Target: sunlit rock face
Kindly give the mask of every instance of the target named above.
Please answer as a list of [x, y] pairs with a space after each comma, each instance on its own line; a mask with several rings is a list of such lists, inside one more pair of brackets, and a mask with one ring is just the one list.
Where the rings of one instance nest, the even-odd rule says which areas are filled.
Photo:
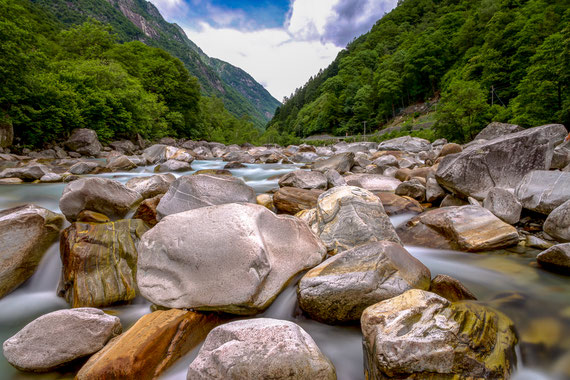
[[255, 314], [265, 309], [294, 275], [317, 265], [323, 260], [326, 250], [322, 243], [310, 230], [306, 223], [292, 216], [279, 216], [260, 205], [234, 203], [202, 208], [167, 216], [143, 236], [138, 246], [139, 254], [137, 280], [141, 294], [155, 304], [173, 308], [192, 308], [198, 310], [214, 310], [237, 314]]

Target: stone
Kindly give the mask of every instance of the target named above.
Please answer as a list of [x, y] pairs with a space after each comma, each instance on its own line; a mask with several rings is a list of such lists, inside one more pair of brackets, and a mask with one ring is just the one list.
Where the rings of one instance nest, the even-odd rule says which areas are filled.
[[191, 171], [192, 169], [191, 165], [187, 162], [177, 160], [173, 159], [170, 159], [165, 162], [156, 166], [154, 172], [160, 173], [165, 172], [178, 172]]
[[426, 190], [425, 186], [421, 184], [418, 180], [414, 179], [405, 182], [401, 182], [396, 189], [395, 192], [396, 195], [409, 197], [414, 199], [420, 202], [424, 202], [426, 198]]
[[359, 187], [369, 191], [375, 191], [394, 192], [401, 183], [398, 179], [382, 175], [366, 174], [354, 174], [345, 177], [347, 185]]
[[109, 342], [105, 347], [90, 358], [77, 374], [76, 380], [103, 379], [156, 379], [178, 359], [200, 344], [210, 331], [223, 320], [212, 313], [208, 315], [175, 309], [165, 310], [159, 310], [143, 316], [127, 331]]
[[290, 172], [282, 176], [279, 181], [279, 186], [284, 187], [292, 187], [310, 190], [311, 189], [317, 189], [326, 190], [328, 183], [326, 176], [322, 172], [315, 171], [295, 170], [297, 171]]
[[570, 173], [557, 171], [539, 170], [535, 170], [527, 174], [522, 180], [514, 193], [524, 208], [544, 214], [548, 215], [555, 209], [570, 199]]
[[128, 157], [124, 155], [120, 155], [111, 159], [106, 166], [106, 168], [111, 170], [112, 171], [124, 170], [127, 171], [133, 169], [137, 167], [137, 164], [132, 160]]
[[40, 178], [40, 182], [47, 183], [52, 183], [61, 182], [63, 181], [63, 177], [61, 175], [54, 173], [48, 173], [46, 174]]
[[418, 153], [422, 151], [426, 151], [431, 149], [431, 143], [427, 140], [415, 137], [408, 136], [405, 136], [385, 141], [379, 144], [378, 150], [384, 150], [388, 151], [392, 150], [397, 151], [402, 151], [414, 153]]
[[424, 211], [423, 208], [419, 202], [413, 199], [402, 197], [393, 193], [385, 192], [375, 192], [374, 194], [380, 199], [383, 205], [385, 211], [388, 216], [390, 216], [411, 213], [418, 214]]
[[261, 205], [275, 213], [277, 212], [277, 210], [273, 202], [273, 195], [269, 194], [261, 194], [256, 197], [257, 204]]
[[570, 243], [565, 243], [556, 245], [540, 253], [537, 257], [537, 262], [546, 269], [568, 275], [570, 275]]
[[124, 301], [130, 301], [136, 297], [136, 275], [137, 255], [136, 244], [148, 228], [141, 220], [135, 219], [106, 223], [84, 223], [76, 222], [62, 232], [60, 250], [63, 267], [58, 293], [63, 298], [73, 307], [101, 307]]
[[240, 178], [224, 175], [217, 175], [199, 174], [201, 175], [183, 176], [178, 178], [171, 185], [168, 191], [161, 200], [157, 208], [159, 219], [163, 218], [168, 215], [208, 206], [240, 202], [251, 203], [256, 204], [256, 195], [254, 190], [243, 182]]
[[197, 176], [202, 174], [219, 175], [233, 176], [233, 175], [230, 170], [224, 169], [202, 169], [204, 170], [199, 170], [193, 173], [192, 175]]
[[160, 174], [145, 177], [135, 177], [126, 182], [125, 186], [130, 189], [137, 192], [145, 199], [152, 198], [166, 193], [169, 189], [171, 185], [176, 179], [174, 175], [170, 173]]
[[462, 152], [462, 148], [459, 144], [453, 143], [448, 143], [443, 146], [438, 156], [439, 157], [444, 157], [451, 154], [460, 153]]
[[493, 188], [488, 193], [483, 202], [483, 207], [487, 209], [500, 219], [509, 224], [516, 224], [520, 219], [522, 210], [522, 206], [513, 193], [507, 190], [499, 188]]
[[444, 157], [440, 163], [436, 173], [436, 178], [439, 184], [452, 192], [472, 197], [478, 200], [483, 200], [491, 188], [498, 187], [506, 189], [515, 189], [526, 174], [534, 170], [546, 170], [550, 168], [553, 152], [553, 144], [563, 139], [567, 132], [564, 126], [556, 124], [533, 128], [499, 137], [467, 149], [460, 153]]
[[446, 207], [428, 211], [413, 218], [406, 223], [398, 227], [397, 232], [403, 243], [407, 245], [459, 250], [471, 252], [487, 251], [504, 248], [518, 244], [519, 236], [516, 229], [500, 220], [488, 210], [479, 206], [468, 205], [456, 207]]
[[418, 260], [409, 254], [401, 245], [387, 241], [380, 241], [358, 246], [338, 254], [328, 259], [305, 274], [298, 284], [298, 296], [299, 306], [313, 319], [330, 324], [347, 322], [359, 320], [362, 313], [367, 307], [381, 301], [397, 296], [410, 289], [416, 288], [425, 290], [429, 289], [431, 276], [429, 269]]
[[231, 203], [209, 207], [205, 207], [167, 216], [143, 236], [137, 248], [139, 252], [137, 276], [138, 287], [142, 296], [157, 305], [170, 308], [191, 308], [195, 310], [212, 310], [236, 314], [252, 315], [268, 307], [277, 295], [293, 276], [320, 263], [326, 253], [325, 247], [304, 222], [292, 216], [276, 215], [261, 205], [242, 203]]
[[400, 244], [401, 243], [387, 215], [379, 198], [369, 191], [353, 186], [344, 186], [331, 189], [319, 196], [316, 209], [316, 218], [318, 234], [330, 253], [335, 254], [363, 244], [385, 240]]
[[354, 164], [354, 160], [355, 156], [353, 152], [347, 152], [334, 155], [334, 156], [327, 159], [318, 161], [313, 163], [312, 169], [316, 171], [325, 172], [329, 170], [336, 170], [340, 174], [350, 171]]
[[0, 173], [0, 178], [17, 178], [21, 179], [25, 181], [33, 181], [41, 179], [45, 175], [50, 173], [50, 171], [45, 165], [39, 164], [31, 164], [27, 166], [3, 169]]
[[273, 195], [273, 202], [278, 211], [284, 213], [294, 215], [303, 210], [311, 209], [316, 207], [318, 197], [324, 192], [321, 190], [315, 190], [317, 189], [310, 190], [288, 187], [282, 187]]
[[255, 158], [253, 156], [246, 152], [238, 151], [232, 151], [223, 155], [222, 159], [225, 161], [230, 162], [236, 162], [252, 164], [255, 162]]
[[146, 223], [147, 225], [151, 227], [155, 226], [158, 222], [158, 217], [157, 208], [160, 201], [164, 194], [160, 194], [152, 198], [145, 199], [139, 206], [133, 216], [133, 219], [139, 219]]
[[82, 178], [74, 181], [67, 184], [60, 199], [59, 204], [60, 209], [66, 217], [68, 221], [72, 222], [76, 220], [79, 213], [84, 210], [88, 210], [98, 212], [103, 214], [114, 220], [122, 218], [138, 203], [143, 199], [139, 193], [129, 189], [118, 181], [105, 178], [93, 177], [91, 178]]
[[78, 223], [79, 222], [90, 223], [108, 223], [112, 221], [106, 216], [106, 215], [88, 210], [85, 210], [80, 212], [77, 218]]
[[570, 139], [555, 147], [554, 151], [550, 169], [562, 169], [567, 166], [570, 162]]
[[99, 162], [89, 161], [80, 161], [70, 167], [69, 171], [71, 174], [80, 175], [90, 174], [102, 166]]
[[121, 140], [119, 141], [115, 141], [110, 143], [109, 145], [111, 148], [124, 154], [128, 154], [129, 155], [134, 154], [137, 149], [134, 144], [131, 141], [127, 140]]
[[0, 178], [0, 184], [5, 185], [9, 185], [20, 184], [24, 182], [22, 179], [18, 178]]
[[496, 379], [508, 379], [515, 366], [515, 346], [517, 339], [513, 322], [503, 314], [488, 307], [469, 301], [452, 303], [436, 294], [416, 289], [412, 289], [398, 296], [371, 306], [364, 311], [361, 320], [365, 358], [365, 375], [367, 379], [402, 378], [471, 379], [475, 378]]
[[402, 182], [406, 181], [410, 179], [411, 179], [411, 169], [405, 168], [400, 168], [394, 172], [394, 177]]
[[65, 146], [71, 151], [78, 153], [82, 155], [91, 156], [96, 156], [102, 151], [102, 146], [98, 139], [97, 134], [94, 130], [83, 128], [73, 130], [71, 135], [69, 139], [65, 142]]
[[552, 237], [558, 241], [563, 242], [570, 242], [570, 199], [552, 211], [546, 219], [543, 226], [544, 231]]
[[29, 323], [15, 335], [4, 342], [3, 347], [3, 352], [6, 359], [10, 364], [22, 371], [43, 372], [54, 370], [75, 360], [92, 354], [102, 349], [110, 339], [121, 333], [122, 327], [118, 317], [107, 315], [103, 311], [92, 308], [79, 308], [70, 310], [59, 310], [42, 316]]
[[517, 125], [497, 122], [492, 122], [486, 127], [476, 136], [474, 140], [490, 140], [510, 134], [525, 130], [523, 128]]
[[336, 170], [332, 169], [325, 172], [325, 176], [327, 180], [327, 188], [330, 188], [340, 186], [344, 186], [346, 185], [346, 181]]
[[429, 288], [429, 291], [438, 295], [446, 299], [451, 302], [454, 302], [466, 300], [477, 300], [474, 294], [467, 288], [458, 280], [450, 276], [446, 275], [438, 274], [435, 278], [431, 280], [431, 284]]
[[336, 380], [336, 374], [334, 366], [321, 352], [311, 337], [299, 326], [292, 322], [266, 318], [253, 319], [231, 322], [217, 327], [211, 331], [200, 350], [199, 354], [189, 367], [187, 376], [188, 380], [208, 379], [231, 380], [249, 379], [253, 380], [272, 379], [276, 380], [295, 379], [303, 379]]
[[237, 162], [233, 161], [235, 162], [230, 162], [224, 166], [224, 169], [234, 169], [245, 168], [246, 166], [246, 165], [239, 162]]
[[387, 167], [398, 167], [398, 160], [395, 156], [391, 155], [385, 155], [380, 157], [373, 161], [373, 164], [379, 167], [380, 168], [384, 169]]
[[445, 191], [437, 182], [435, 178], [431, 177], [426, 180], [426, 202], [433, 203], [443, 199], [446, 195]]
[[526, 238], [524, 242], [524, 246], [530, 248], [534, 248], [542, 250], [546, 250], [556, 244], [550, 242], [533, 235], [526, 235]]
[[146, 148], [143, 152], [143, 157], [151, 164], [159, 164], [165, 162], [173, 157], [179, 150], [179, 149], [175, 147], [162, 144], [156, 144]]
[[32, 276], [48, 248], [56, 241], [64, 221], [62, 216], [41, 207], [30, 204], [21, 206], [1, 211], [0, 213], [0, 298], [10, 293]]
[[457, 197], [452, 194], [447, 194], [443, 199], [440, 204], [441, 209], [442, 208], [447, 207], [462, 206], [467, 205], [470, 203], [462, 199]]

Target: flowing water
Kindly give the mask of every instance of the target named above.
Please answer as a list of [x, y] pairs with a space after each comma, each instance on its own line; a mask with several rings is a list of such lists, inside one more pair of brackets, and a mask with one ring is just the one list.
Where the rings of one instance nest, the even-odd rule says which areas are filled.
[[[522, 343], [518, 348], [518, 364], [513, 380], [564, 379], [560, 371], [570, 366], [570, 278], [544, 271], [536, 265], [536, 255], [540, 251], [515, 249], [478, 254], [413, 247], [405, 247], [431, 270], [432, 275], [447, 274], [459, 279], [477, 296], [480, 302], [502, 311], [514, 320]], [[362, 337], [358, 326], [329, 326], [307, 319], [298, 308], [295, 287], [298, 277], [278, 296], [272, 306], [259, 316], [295, 321], [309, 333], [323, 352], [335, 365], [339, 379], [354, 380], [363, 379]], [[0, 342], [4, 341], [34, 319], [49, 312], [70, 307], [63, 299], [55, 295], [61, 269], [58, 244], [54, 244], [47, 252], [36, 273], [17, 290], [0, 300]], [[58, 201], [65, 185], [61, 184], [0, 185], [0, 210], [31, 202], [59, 213]], [[242, 179], [260, 194], [278, 186], [276, 177], [299, 167], [294, 165], [251, 165], [230, 171]], [[150, 312], [150, 303], [139, 297], [128, 305], [106, 308], [105, 311], [119, 316], [125, 329], [131, 326], [143, 315]], [[73, 378], [73, 373], [30, 374], [17, 371], [0, 355], [0, 379], [62, 379]], [[188, 366], [198, 353], [198, 346], [160, 377], [170, 380], [185, 380]], [[101, 175], [124, 183], [132, 177], [153, 175], [153, 167], [141, 167], [132, 172]], [[195, 161], [192, 165], [195, 170], [223, 168], [225, 163], [218, 161]], [[399, 216], [391, 219], [395, 225], [403, 222], [410, 216]], [[173, 173], [178, 176], [192, 173]]]

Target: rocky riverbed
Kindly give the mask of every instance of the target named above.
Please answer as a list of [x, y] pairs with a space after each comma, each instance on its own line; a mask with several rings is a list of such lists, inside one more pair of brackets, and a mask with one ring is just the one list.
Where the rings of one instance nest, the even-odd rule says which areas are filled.
[[570, 147], [565, 126], [550, 125], [527, 129], [492, 123], [471, 144], [461, 145], [405, 137], [383, 142], [340, 143], [329, 147], [297, 146], [226, 146], [216, 143], [164, 139], [157, 143], [120, 141], [103, 148], [92, 130], [77, 130], [66, 144], [38, 152], [0, 152], [0, 298], [4, 360], [0, 365], [7, 378], [75, 376], [85, 379], [102, 378], [234, 379], [257, 378], [379, 379], [384, 378], [569, 378], [570, 374]]

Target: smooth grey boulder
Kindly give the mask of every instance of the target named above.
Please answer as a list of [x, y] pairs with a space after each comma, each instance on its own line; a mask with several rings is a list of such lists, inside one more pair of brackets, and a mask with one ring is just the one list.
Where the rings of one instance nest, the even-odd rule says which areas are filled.
[[72, 361], [92, 354], [102, 349], [110, 339], [121, 333], [122, 327], [118, 317], [108, 315], [99, 309], [91, 308], [78, 308], [69, 310], [60, 310], [42, 316], [29, 323], [15, 335], [4, 342], [3, 347], [4, 356], [11, 365], [23, 371], [42, 372], [51, 371]]
[[143, 152], [143, 157], [151, 164], [157, 164], [165, 162], [174, 156], [179, 149], [175, 147], [162, 144], [156, 144], [146, 148]]
[[257, 380], [271, 379], [276, 380], [296, 379], [303, 380], [336, 380], [336, 374], [334, 366], [322, 353], [311, 337], [299, 325], [288, 321], [265, 318], [254, 319], [231, 322], [214, 328], [207, 337], [196, 358], [190, 365], [187, 375], [188, 380], [208, 379], [231, 380], [240, 380], [244, 379]]
[[67, 184], [60, 199], [59, 204], [60, 209], [68, 221], [72, 222], [77, 220], [77, 217], [81, 211], [86, 210], [98, 212], [114, 220], [123, 218], [142, 198], [139, 193], [128, 188], [116, 180], [105, 178], [93, 177], [91, 178], [84, 178], [73, 181]]
[[327, 178], [322, 172], [314, 171], [297, 170], [286, 174], [280, 178], [279, 182], [279, 186], [284, 187], [293, 187], [310, 190], [311, 189], [319, 189], [326, 190], [328, 183]]
[[387, 155], [382, 156], [373, 161], [372, 163], [377, 166], [383, 170], [387, 168], [388, 167], [398, 167], [398, 160], [395, 156], [387, 154]]
[[134, 143], [128, 140], [121, 140], [119, 141], [115, 141], [110, 143], [109, 145], [111, 148], [124, 154], [130, 155], [134, 154], [137, 149], [134, 144]]
[[343, 186], [347, 184], [344, 178], [335, 170], [332, 169], [325, 172], [325, 176], [327, 180], [327, 188], [331, 188], [339, 186]]
[[522, 180], [514, 193], [524, 208], [547, 215], [562, 204], [570, 199], [570, 173], [558, 171], [536, 170], [527, 174]]
[[298, 296], [299, 306], [313, 319], [327, 323], [340, 323], [359, 320], [362, 313], [367, 307], [381, 301], [397, 296], [410, 289], [415, 288], [429, 290], [431, 275], [429, 269], [418, 260], [409, 254], [401, 245], [387, 241], [380, 241], [359, 246], [338, 254], [328, 259], [318, 266], [312, 269], [303, 276], [298, 285]]
[[570, 199], [552, 211], [547, 218], [543, 226], [544, 231], [551, 236], [557, 240], [561, 242], [570, 242]]
[[433, 177], [429, 177], [426, 182], [426, 201], [430, 203], [436, 202], [442, 199], [446, 196], [445, 190], [441, 187]]
[[334, 187], [319, 196], [316, 209], [316, 219], [318, 235], [326, 246], [329, 252], [338, 253], [366, 243], [385, 240], [400, 244], [400, 240], [379, 198], [369, 191], [353, 186]]
[[45, 165], [41, 164], [31, 164], [31, 165], [19, 167], [3, 169], [0, 173], [0, 178], [18, 178], [27, 181], [33, 181], [41, 179], [45, 175], [50, 173], [50, 171]]
[[487, 209], [500, 219], [509, 224], [516, 224], [520, 219], [522, 210], [522, 206], [513, 193], [507, 190], [500, 188], [493, 188], [488, 193], [483, 202], [483, 207]]
[[177, 172], [188, 171], [192, 170], [190, 163], [174, 159], [170, 159], [156, 166], [154, 170], [156, 172]]
[[401, 183], [401, 181], [393, 177], [376, 174], [353, 174], [345, 177], [347, 185], [359, 187], [365, 189], [369, 191], [373, 191], [394, 192]]
[[91, 173], [100, 167], [102, 166], [99, 162], [89, 161], [80, 161], [70, 167], [69, 172], [72, 174], [79, 175], [83, 175]]
[[22, 206], [0, 211], [0, 298], [11, 292], [32, 276], [46, 251], [57, 239], [64, 220], [62, 216], [38, 206], [29, 204]]
[[94, 130], [83, 128], [79, 129], [74, 129], [69, 139], [65, 142], [65, 146], [70, 150], [78, 153], [83, 155], [92, 156], [96, 156], [102, 151], [102, 146], [98, 139], [97, 134]]
[[394, 194], [401, 196], [407, 196], [415, 199], [420, 202], [424, 202], [426, 199], [426, 188], [419, 180], [415, 179], [411, 179], [411, 180], [400, 183], [396, 189]]
[[570, 275], [570, 243], [565, 243], [556, 245], [540, 253], [537, 257], [537, 262], [542, 266], [547, 269], [564, 274]]
[[157, 208], [158, 215], [159, 219], [169, 215], [198, 208], [222, 204], [243, 202], [256, 204], [256, 196], [255, 191], [239, 178], [226, 175], [200, 174], [198, 175], [184, 176], [180, 177], [173, 182], [167, 192], [161, 200]]
[[566, 167], [570, 162], [570, 140], [569, 140], [559, 145], [555, 148], [551, 165], [550, 169], [562, 169]]
[[107, 163], [106, 168], [111, 170], [112, 171], [125, 170], [129, 170], [133, 169], [137, 167], [137, 163], [132, 159], [128, 157], [123, 154], [120, 154], [122, 155], [113, 158]]
[[418, 153], [422, 151], [427, 151], [431, 149], [431, 143], [427, 140], [415, 137], [408, 136], [404, 136], [389, 140], [383, 142], [378, 145], [378, 150], [382, 150], [389, 151], [393, 150], [398, 151], [404, 151], [414, 153]]
[[312, 169], [318, 171], [325, 172], [329, 170], [336, 170], [338, 173], [343, 174], [346, 172], [350, 171], [354, 164], [354, 160], [355, 156], [353, 152], [347, 152], [334, 155], [334, 156], [324, 160], [317, 161], [312, 164]]
[[469, 301], [453, 303], [433, 293], [417, 289], [412, 289], [398, 296], [371, 306], [364, 311], [361, 320], [365, 361], [365, 378], [370, 379], [468, 379], [508, 379], [515, 366], [515, 347], [517, 339], [513, 322], [505, 315], [488, 307]]
[[462, 152], [444, 157], [440, 163], [436, 173], [436, 178], [439, 184], [452, 192], [482, 200], [486, 197], [489, 190], [495, 187], [510, 189], [517, 187], [525, 175], [534, 170], [549, 170], [553, 154], [554, 144], [564, 139], [567, 133], [565, 127], [559, 124], [554, 124], [533, 128], [499, 137], [476, 146], [466, 149]]
[[305, 222], [292, 216], [276, 215], [261, 205], [232, 203], [202, 208], [167, 216], [143, 236], [138, 246], [138, 262], [137, 281], [141, 295], [155, 304], [170, 308], [190, 308], [198, 310], [212, 310], [238, 314], [255, 314], [265, 309], [293, 276], [302, 271], [314, 267], [323, 260], [326, 250], [322, 243], [311, 231]]
[[469, 202], [463, 199], [457, 197], [451, 194], [447, 194], [443, 199], [440, 204], [441, 208], [445, 207], [462, 206], [467, 205], [470, 203]]
[[493, 122], [488, 125], [482, 130], [477, 135], [474, 140], [491, 140], [503, 136], [514, 133], [519, 132], [524, 130], [523, 128], [517, 125], [497, 122]]
[[151, 198], [161, 194], [165, 194], [176, 179], [174, 175], [170, 173], [164, 174], [159, 174], [147, 177], [138, 177], [130, 179], [125, 185], [128, 188], [139, 193], [145, 199]]
[[234, 162], [247, 163], [251, 164], [255, 162], [255, 157], [246, 152], [238, 151], [232, 151], [223, 155], [222, 159], [227, 162]]

